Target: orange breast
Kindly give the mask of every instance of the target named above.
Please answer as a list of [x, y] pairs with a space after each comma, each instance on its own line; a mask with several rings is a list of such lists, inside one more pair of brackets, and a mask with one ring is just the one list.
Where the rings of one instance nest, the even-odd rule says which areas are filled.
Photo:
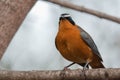
[[93, 55], [92, 56], [92, 52], [91, 50], [86, 43], [85, 44], [80, 35], [80, 30], [76, 27], [72, 27], [74, 28], [70, 28], [64, 31], [63, 30], [59, 30], [59, 31], [56, 37], [56, 42], [57, 48], [63, 57], [70, 61], [78, 63], [84, 63], [88, 60], [91, 60]]

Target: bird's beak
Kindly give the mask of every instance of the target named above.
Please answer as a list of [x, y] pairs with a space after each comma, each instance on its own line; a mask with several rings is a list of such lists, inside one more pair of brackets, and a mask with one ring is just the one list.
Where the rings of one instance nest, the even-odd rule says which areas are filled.
[[62, 16], [58, 19], [61, 20], [66, 19]]

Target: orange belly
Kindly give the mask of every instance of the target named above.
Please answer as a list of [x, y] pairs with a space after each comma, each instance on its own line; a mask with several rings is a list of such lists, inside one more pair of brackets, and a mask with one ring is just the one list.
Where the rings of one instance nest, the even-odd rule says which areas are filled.
[[91, 50], [88, 46], [82, 39], [80, 35], [80, 31], [76, 29], [71, 29], [73, 30], [68, 30], [64, 32], [60, 32], [60, 30], [56, 38], [56, 41], [57, 47], [62, 56], [68, 60], [73, 62], [80, 63], [85, 63], [89, 60], [92, 60], [92, 57], [93, 55]]

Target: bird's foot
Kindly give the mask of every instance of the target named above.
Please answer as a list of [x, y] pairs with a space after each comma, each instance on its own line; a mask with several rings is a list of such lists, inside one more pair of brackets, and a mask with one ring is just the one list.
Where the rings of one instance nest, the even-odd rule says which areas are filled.
[[65, 76], [66, 77], [65, 73], [66, 75], [66, 71], [70, 71], [72, 69], [68, 68], [70, 66], [68, 66], [64, 67], [65, 68], [61, 71], [60, 75], [62, 79], [63, 80], [64, 80]]
[[86, 75], [86, 70], [90, 69], [89, 68], [89, 67], [84, 66], [82, 71], [84, 75], [85, 80], [87, 80]]
[[69, 69], [66, 65], [66, 67], [64, 67], [63, 71], [70, 70], [70, 67]]
[[86, 67], [83, 67], [83, 71], [88, 70], [90, 68]]

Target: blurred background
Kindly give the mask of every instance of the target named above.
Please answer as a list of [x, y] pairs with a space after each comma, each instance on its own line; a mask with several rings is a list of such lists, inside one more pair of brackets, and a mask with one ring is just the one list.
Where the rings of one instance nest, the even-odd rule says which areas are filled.
[[[55, 46], [55, 37], [57, 33], [58, 29], [58, 25], [59, 17], [61, 13], [68, 13], [72, 16], [74, 21], [91, 35], [95, 42], [101, 54], [104, 61], [103, 63], [106, 67], [107, 68], [116, 68], [120, 67], [120, 62], [119, 64], [120, 56], [120, 24], [118, 24], [114, 22], [103, 19], [84, 13], [73, 10], [57, 5], [44, 1], [39, 0], [28, 14], [22, 24], [6, 51], [0, 63], [1, 68], [9, 70], [53, 70], [64, 69], [62, 68], [72, 62], [70, 62], [64, 59], [57, 50]], [[83, 6], [92, 9], [107, 13], [108, 14], [118, 17], [120, 17], [120, 0], [61, 0], [64, 1], [68, 1], [74, 3], [74, 4]], [[71, 67], [72, 68], [82, 68], [76, 64]]]

